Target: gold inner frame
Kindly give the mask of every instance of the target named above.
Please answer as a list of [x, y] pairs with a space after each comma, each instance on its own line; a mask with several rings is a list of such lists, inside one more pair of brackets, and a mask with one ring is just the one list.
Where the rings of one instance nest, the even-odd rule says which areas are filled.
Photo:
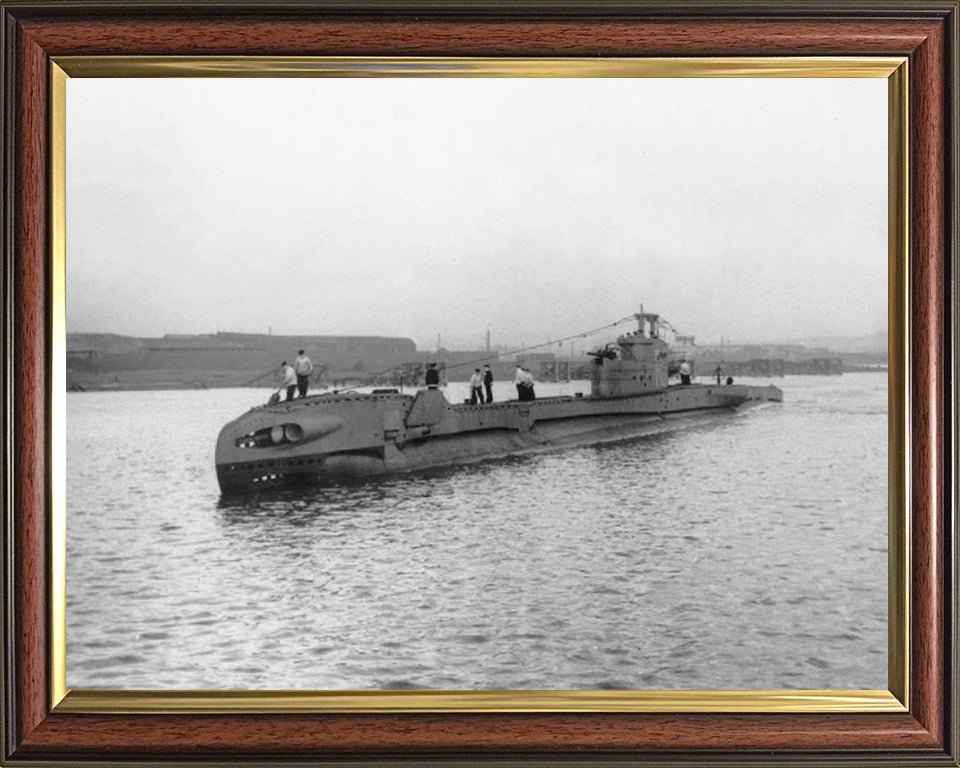
[[[51, 58], [49, 83], [51, 303], [50, 460], [50, 704], [53, 711], [77, 713], [404, 712], [802, 712], [903, 712], [908, 710], [910, 537], [909, 482], [910, 431], [908, 401], [909, 390], [908, 89], [906, 57], [558, 58], [348, 57], [267, 57], [65, 56]], [[888, 82], [888, 494], [888, 690], [737, 690], [579, 691], [67, 691], [66, 680], [66, 81], [71, 77], [485, 77], [794, 78], [885, 78]]]

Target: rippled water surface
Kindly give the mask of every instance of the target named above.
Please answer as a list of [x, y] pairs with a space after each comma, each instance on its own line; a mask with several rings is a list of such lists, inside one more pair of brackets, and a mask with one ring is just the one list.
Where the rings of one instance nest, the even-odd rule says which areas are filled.
[[664, 436], [494, 461], [370, 482], [221, 502], [213, 465], [214, 441], [221, 425], [267, 396], [255, 389], [68, 394], [67, 683], [69, 688], [329, 689], [886, 688], [887, 539], [886, 494], [887, 379], [881, 374], [780, 378], [786, 402]]

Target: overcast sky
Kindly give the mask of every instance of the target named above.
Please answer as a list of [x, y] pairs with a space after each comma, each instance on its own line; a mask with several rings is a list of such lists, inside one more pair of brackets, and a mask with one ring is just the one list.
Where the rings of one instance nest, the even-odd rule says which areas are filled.
[[406, 336], [431, 350], [439, 333], [448, 348], [481, 348], [488, 326], [494, 344], [531, 344], [612, 322], [644, 306], [705, 342], [868, 334], [886, 329], [886, 81], [882, 79], [296, 79], [70, 79], [67, 88], [67, 319], [69, 332], [109, 332], [138, 336], [225, 331]]

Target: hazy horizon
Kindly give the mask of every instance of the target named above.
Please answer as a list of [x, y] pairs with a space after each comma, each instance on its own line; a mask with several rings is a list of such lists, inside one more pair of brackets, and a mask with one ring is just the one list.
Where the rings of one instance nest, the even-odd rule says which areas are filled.
[[685, 80], [601, 79], [306, 79], [69, 80], [67, 86], [67, 326], [70, 333], [112, 333], [139, 337], [230, 332], [284, 335], [380, 335], [412, 338], [420, 349], [435, 349], [438, 333], [447, 349], [483, 349], [488, 328], [493, 346], [528, 346], [613, 322], [645, 306], [704, 344], [840, 336], [865, 336], [887, 329], [886, 83], [883, 79]]
[[[829, 346], [829, 341], [842, 342], [866, 341], [879, 336], [886, 337], [886, 332], [850, 336], [812, 337], [753, 339], [723, 338], [722, 343], [729, 347], [746, 346], [770, 346], [796, 344], [806, 344], [810, 346]], [[171, 333], [154, 336], [132, 336], [110, 332], [78, 330], [68, 332], [68, 336], [101, 335], [116, 335], [128, 338], [149, 339], [214, 336], [218, 333], [260, 335], [257, 331], [235, 331], [224, 329], [220, 331], [192, 333]], [[623, 324], [607, 332], [605, 339], [603, 333], [594, 334], [584, 339], [578, 338], [572, 341], [578, 354], [597, 347], [606, 341], [612, 341], [615, 335], [629, 329], [629, 324]], [[558, 339], [540, 343], [495, 343], [491, 340], [491, 351], [506, 354], [530, 348], [558, 344]], [[429, 345], [423, 345], [408, 337], [385, 334], [356, 335], [360, 338], [378, 336], [392, 338], [403, 338], [414, 342], [418, 352], [436, 351], [436, 343]], [[448, 351], [484, 351], [485, 344], [472, 347], [458, 347], [442, 343], [442, 347]], [[262, 334], [293, 339], [312, 336], [320, 337], [333, 334], [275, 334], [269, 332]], [[702, 347], [718, 346], [717, 342], [697, 340], [696, 345]], [[564, 339], [562, 353], [568, 352], [568, 340]]]

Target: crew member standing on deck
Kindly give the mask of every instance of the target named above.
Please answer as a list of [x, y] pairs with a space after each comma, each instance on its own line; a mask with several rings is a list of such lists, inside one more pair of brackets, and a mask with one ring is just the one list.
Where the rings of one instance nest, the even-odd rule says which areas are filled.
[[535, 382], [533, 374], [527, 367], [522, 368], [524, 397], [522, 399], [529, 401], [535, 400]]
[[295, 394], [297, 387], [297, 377], [295, 373], [294, 368], [288, 365], [287, 361], [283, 361], [281, 365], [283, 376], [283, 380], [281, 385], [281, 389], [286, 388], [286, 401], [290, 401], [294, 399]]
[[479, 368], [476, 368], [470, 379], [471, 395], [470, 401], [471, 405], [480, 404], [484, 404], [484, 397], [482, 387], [482, 377]]
[[685, 358], [681, 363], [679, 371], [680, 371], [681, 384], [686, 385], [691, 384], [691, 369], [688, 362]]
[[440, 375], [435, 362], [428, 363], [428, 368], [425, 374], [425, 383], [428, 389], [437, 389], [440, 382]]
[[489, 364], [484, 364], [483, 381], [486, 397], [486, 403], [493, 403], [493, 398], [492, 390], [493, 376], [492, 371]]
[[522, 366], [517, 362], [515, 376], [515, 384], [517, 391], [517, 396], [518, 400], [525, 400], [525, 394], [523, 385], [524, 379]]
[[299, 393], [299, 397], [303, 398], [307, 396], [309, 381], [309, 377], [313, 370], [313, 365], [310, 359], [305, 354], [303, 349], [298, 351], [298, 356], [295, 361], [294, 365]]

